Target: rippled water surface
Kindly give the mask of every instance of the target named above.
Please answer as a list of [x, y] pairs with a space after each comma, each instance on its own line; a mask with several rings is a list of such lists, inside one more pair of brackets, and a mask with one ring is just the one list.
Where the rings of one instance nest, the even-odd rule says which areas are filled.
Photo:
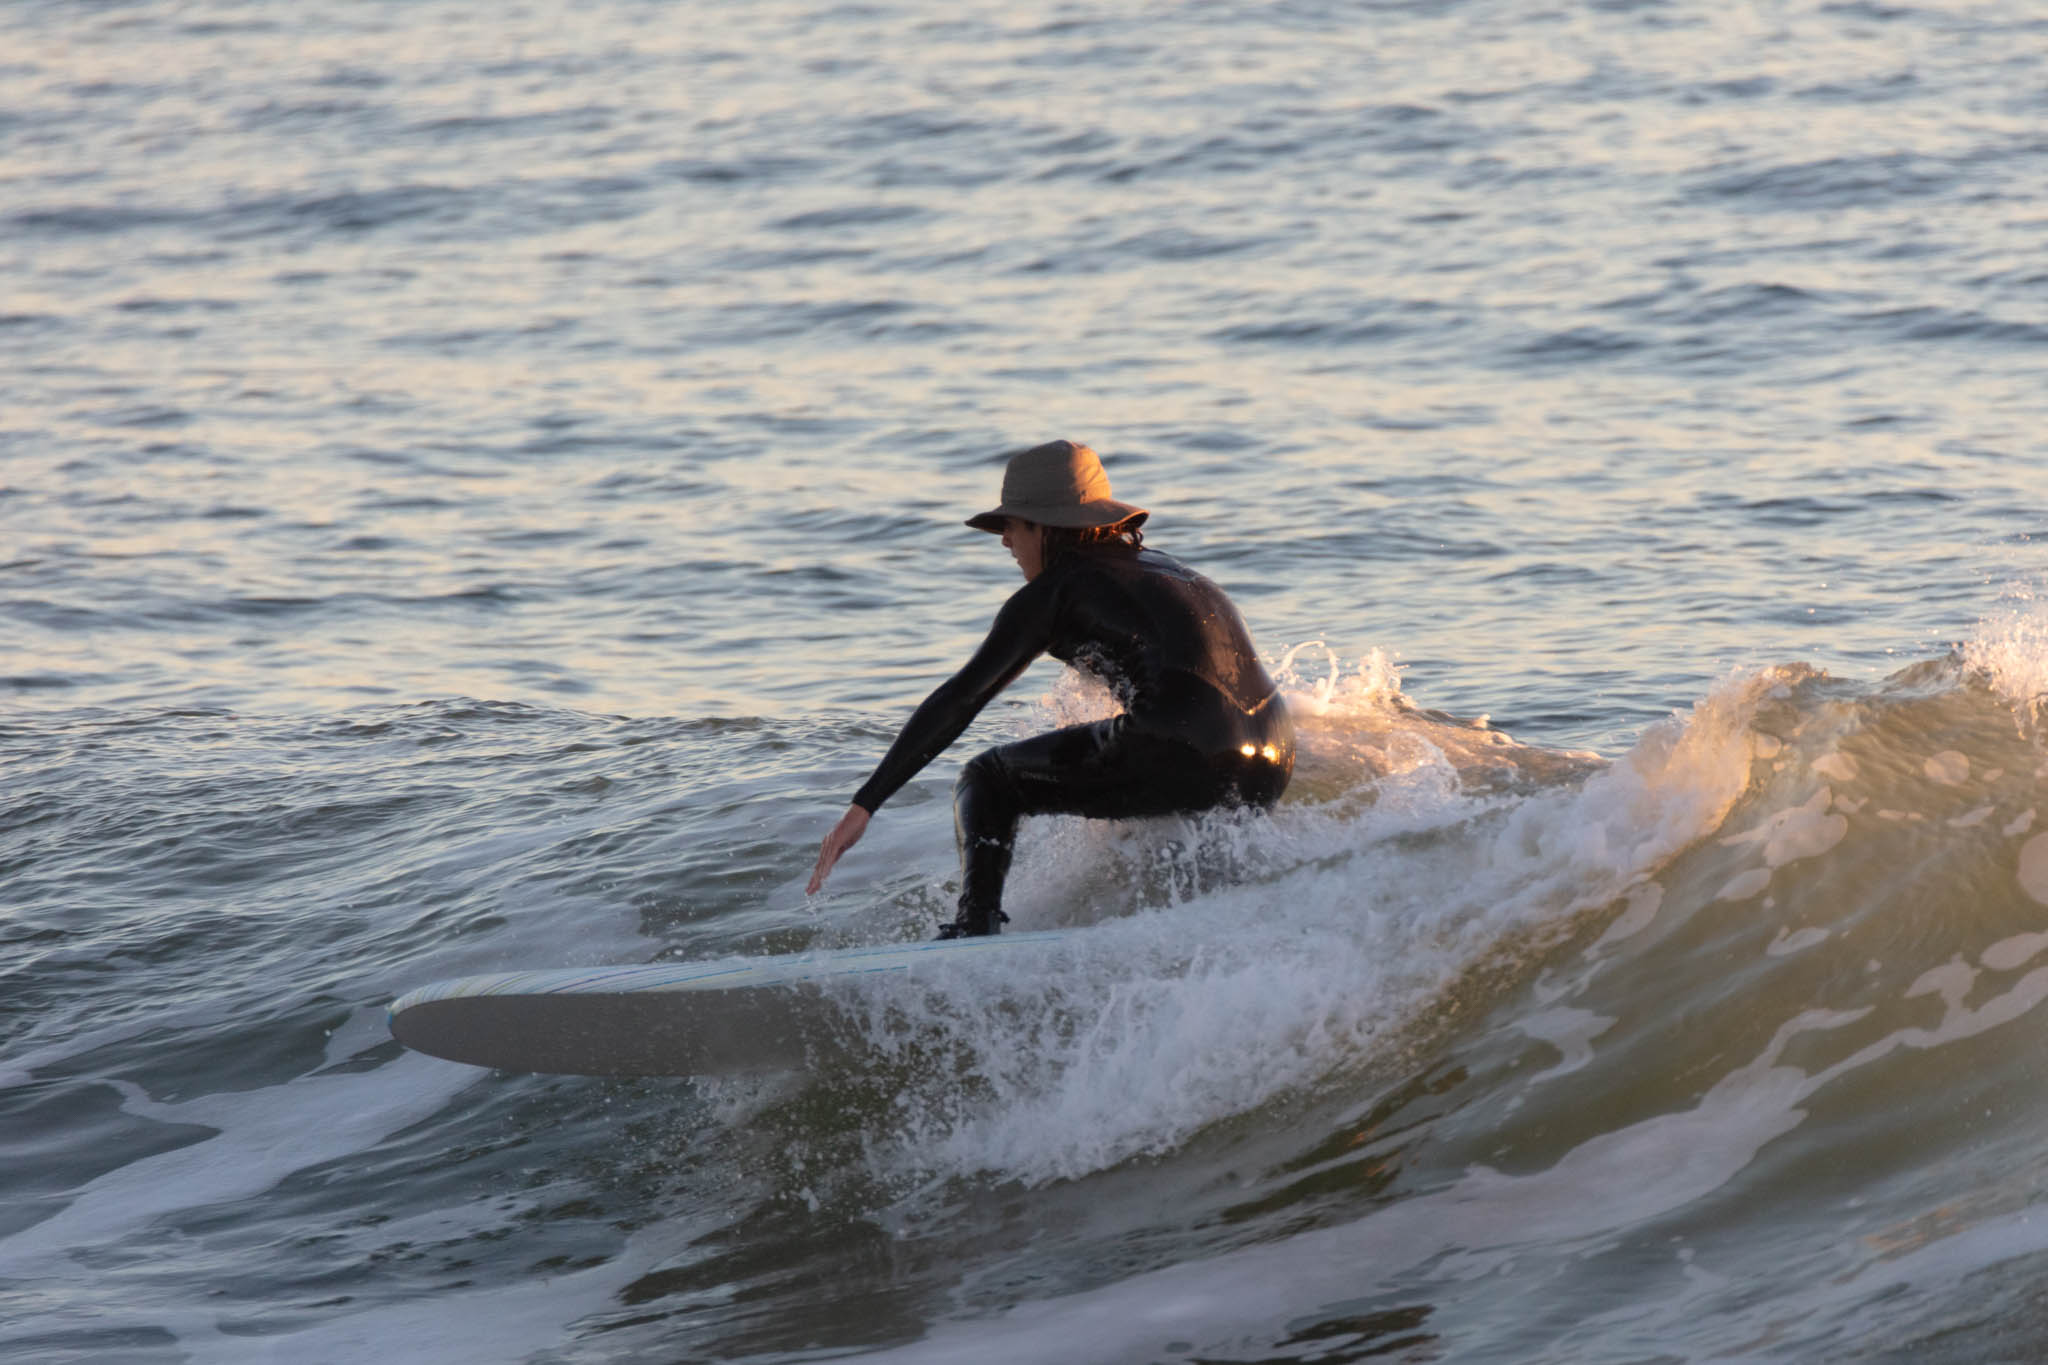
[[[956, 1359], [1038, 1361], [1970, 1361], [2038, 1359], [2048, 938], [2043, 532], [2048, 532], [2048, 17], [2020, 1], [1090, 5], [53, 3], [0, 10], [0, 1348], [30, 1361]], [[627, 1082], [480, 1072], [398, 1050], [382, 1010], [403, 989], [475, 970], [749, 954], [924, 937], [954, 893], [947, 784], [974, 747], [1103, 709], [1101, 695], [1041, 663], [884, 812], [820, 898], [801, 895], [818, 840], [915, 703], [968, 654], [1016, 577], [1006, 554], [959, 522], [992, 502], [1007, 451], [1060, 434], [1094, 444], [1151, 537], [1227, 586], [1289, 689], [1304, 735], [1295, 787], [1271, 820], [1027, 825], [1009, 905], [1021, 928], [1093, 925], [1064, 957], [835, 1000], [850, 1057], [816, 1075]]]

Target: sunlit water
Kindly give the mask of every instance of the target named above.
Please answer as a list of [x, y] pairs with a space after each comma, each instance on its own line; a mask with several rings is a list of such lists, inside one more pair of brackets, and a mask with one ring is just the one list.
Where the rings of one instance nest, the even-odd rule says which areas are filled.
[[[2022, 2], [1061, 6], [23, 4], [0, 8], [0, 1349], [31, 1361], [922, 1359], [941, 1361], [1987, 1361], [2042, 1356], [2048, 968], [2048, 627], [2040, 537], [2048, 530], [2048, 19]], [[1103, 711], [1104, 696], [1042, 663], [883, 814], [818, 899], [801, 895], [817, 842], [917, 699], [967, 655], [1016, 577], [1006, 554], [959, 521], [992, 501], [1005, 451], [1059, 434], [1092, 442], [1163, 546], [1225, 583], [1290, 691], [1304, 740], [1295, 787], [1270, 820], [1028, 825], [1009, 904], [1020, 928], [1091, 925], [1033, 968], [848, 987], [829, 1001], [844, 1055], [806, 1076], [618, 1082], [480, 1072], [397, 1050], [382, 1007], [411, 986], [467, 971], [758, 953], [926, 936], [954, 890], [947, 784], [975, 745]]]

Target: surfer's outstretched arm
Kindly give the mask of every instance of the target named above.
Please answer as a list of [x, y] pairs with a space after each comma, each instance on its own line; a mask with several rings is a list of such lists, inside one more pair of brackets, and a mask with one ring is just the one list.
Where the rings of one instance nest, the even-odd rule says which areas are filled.
[[851, 800], [871, 814], [956, 739], [988, 703], [1020, 675], [1049, 645], [1055, 601], [1050, 586], [1027, 582], [1000, 609], [985, 640], [959, 672], [939, 685], [914, 711], [872, 774]]
[[820, 890], [836, 861], [862, 837], [872, 812], [959, 736], [990, 699], [1007, 687], [1048, 645], [1050, 629], [1050, 600], [1046, 590], [1028, 583], [1001, 608], [987, 638], [964, 667], [931, 693], [912, 715], [885, 756], [823, 842], [806, 894]]

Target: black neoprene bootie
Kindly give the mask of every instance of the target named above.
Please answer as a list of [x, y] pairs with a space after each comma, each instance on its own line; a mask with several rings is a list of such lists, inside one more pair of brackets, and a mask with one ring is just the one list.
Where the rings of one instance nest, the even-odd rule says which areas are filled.
[[940, 941], [971, 937], [992, 936], [1000, 933], [1001, 924], [1008, 922], [1009, 917], [999, 909], [990, 914], [976, 914], [963, 910], [955, 921], [941, 926], [935, 940]]

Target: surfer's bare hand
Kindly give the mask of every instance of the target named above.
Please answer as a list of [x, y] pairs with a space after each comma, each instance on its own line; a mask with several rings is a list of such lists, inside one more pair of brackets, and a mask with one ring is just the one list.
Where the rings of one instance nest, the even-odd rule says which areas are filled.
[[814, 894], [823, 886], [833, 867], [842, 855], [861, 839], [869, 823], [870, 813], [858, 805], [850, 805], [845, 813], [824, 839], [813, 873], [806, 889], [806, 895]]

